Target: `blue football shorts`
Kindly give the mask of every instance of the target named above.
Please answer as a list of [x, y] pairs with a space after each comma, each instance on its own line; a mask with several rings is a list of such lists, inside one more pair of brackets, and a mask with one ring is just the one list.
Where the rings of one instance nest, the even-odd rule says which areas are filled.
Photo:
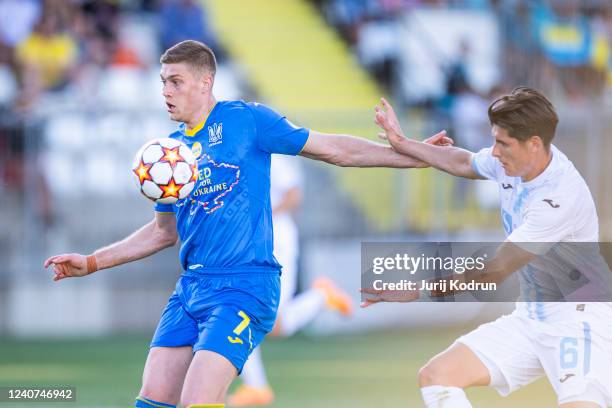
[[207, 350], [215, 352], [227, 358], [240, 373], [248, 357], [252, 351], [274, 327], [280, 294], [280, 271], [270, 271], [269, 273], [201, 274], [184, 274], [180, 277], [163, 313], [151, 343], [151, 347], [174, 347], [191, 346], [194, 353], [199, 350]]

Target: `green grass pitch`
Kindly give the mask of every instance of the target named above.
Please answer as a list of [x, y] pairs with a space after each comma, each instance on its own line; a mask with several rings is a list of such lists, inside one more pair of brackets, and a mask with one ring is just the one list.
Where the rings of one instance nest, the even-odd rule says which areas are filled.
[[[270, 381], [276, 393], [275, 407], [309, 408], [316, 407], [422, 407], [416, 382], [418, 368], [431, 356], [446, 348], [463, 330], [416, 330], [376, 334], [315, 338], [302, 336], [280, 340], [267, 340], [262, 348]], [[138, 391], [149, 340], [149, 336], [125, 336], [93, 339], [67, 340], [31, 340], [0, 338], [0, 386], [71, 385], [77, 388], [77, 402], [68, 404], [0, 403], [0, 408], [9, 407], [100, 408], [131, 407]], [[532, 408], [556, 405], [555, 396], [546, 380], [541, 380], [506, 398], [500, 397], [495, 391], [485, 388], [470, 390], [468, 394], [475, 407], [511, 407]]]

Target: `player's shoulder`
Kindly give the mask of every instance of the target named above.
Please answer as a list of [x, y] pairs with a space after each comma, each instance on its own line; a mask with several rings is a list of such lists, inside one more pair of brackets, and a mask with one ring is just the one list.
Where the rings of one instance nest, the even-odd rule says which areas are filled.
[[583, 193], [588, 190], [588, 186], [583, 178], [571, 161], [565, 154], [552, 144], [553, 159], [551, 163], [552, 168], [540, 190], [540, 194], [551, 195], [559, 197], [564, 197], [572, 198], [578, 193]]
[[218, 106], [224, 109], [231, 110], [243, 110], [248, 109], [249, 102], [243, 101], [245, 100], [223, 100], [217, 102]]
[[260, 111], [262, 105], [256, 102], [249, 102], [242, 100], [226, 100], [217, 102], [218, 106], [218, 110], [224, 117], [231, 116], [235, 120], [240, 120], [244, 121], [249, 120], [255, 120], [259, 109]]
[[593, 201], [591, 193], [585, 181], [569, 159], [559, 150], [553, 146], [553, 152], [554, 156], [552, 164], [554, 166], [551, 171], [546, 180], [533, 194], [531, 205], [561, 216], [570, 217], [575, 216], [577, 212], [581, 212], [587, 210], [591, 210], [593, 206]]
[[217, 102], [218, 107], [225, 111], [250, 111], [265, 108], [269, 109], [267, 106], [258, 102], [241, 100], [224, 100]]
[[267, 105], [259, 102], [253, 101], [248, 102], [244, 102], [247, 108], [256, 116], [268, 116], [272, 115], [275, 116], [280, 115], [276, 111]]
[[285, 116], [280, 114], [276, 111], [270, 107], [264, 104], [257, 102], [253, 101], [249, 102], [239, 101], [242, 103], [241, 108], [247, 109], [250, 113], [257, 126], [261, 126], [267, 124], [274, 123], [280, 119]]

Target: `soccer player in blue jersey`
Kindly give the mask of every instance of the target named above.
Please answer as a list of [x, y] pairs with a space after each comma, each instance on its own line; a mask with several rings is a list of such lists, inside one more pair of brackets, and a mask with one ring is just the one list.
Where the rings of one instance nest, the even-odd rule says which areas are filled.
[[[164, 311], [154, 336], [144, 370], [142, 387], [135, 407], [173, 407], [180, 401], [183, 407], [222, 407], [228, 386], [241, 370], [250, 353], [273, 328], [279, 299], [279, 277], [281, 267], [273, 256], [272, 222], [270, 203], [270, 159], [272, 153], [304, 156], [341, 166], [373, 167], [378, 166], [401, 168], [424, 167], [424, 163], [396, 152], [390, 147], [353, 136], [321, 133], [296, 126], [265, 105], [240, 101], [217, 101], [212, 93], [216, 67], [215, 56], [208, 46], [196, 41], [184, 41], [168, 49], [161, 57], [163, 93], [171, 119], [183, 124], [170, 136], [187, 144], [198, 158], [199, 182], [191, 196], [172, 205], [156, 204], [154, 219], [125, 239], [87, 255], [65, 254], [51, 257], [45, 261], [45, 267], [53, 266], [56, 281], [69, 277], [78, 277], [143, 258], [181, 241], [180, 260], [183, 271]], [[427, 141], [433, 144], [449, 144], [450, 140], [440, 133]]]

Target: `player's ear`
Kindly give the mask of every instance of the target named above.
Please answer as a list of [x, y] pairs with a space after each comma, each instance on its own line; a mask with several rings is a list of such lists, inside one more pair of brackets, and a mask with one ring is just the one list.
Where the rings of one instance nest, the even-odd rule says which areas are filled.
[[535, 135], [530, 137], [529, 141], [530, 149], [531, 152], [534, 153], [543, 148], [543, 143], [542, 139], [539, 136]]
[[204, 74], [202, 80], [202, 93], [211, 92], [212, 92], [213, 82], [212, 76], [207, 74]]

